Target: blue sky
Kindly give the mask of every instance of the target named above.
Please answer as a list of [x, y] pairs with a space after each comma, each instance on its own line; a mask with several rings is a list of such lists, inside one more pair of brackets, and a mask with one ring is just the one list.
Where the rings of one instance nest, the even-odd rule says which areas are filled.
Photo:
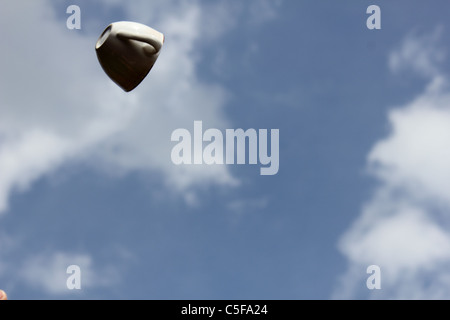
[[[0, 50], [0, 287], [13, 299], [385, 299], [450, 298], [450, 284], [449, 177], [450, 105], [448, 44], [445, 36], [450, 27], [446, 17], [450, 4], [445, 1], [295, 1], [291, 0], [215, 1], [59, 1], [0, 1], [0, 35], [7, 45]], [[280, 129], [280, 170], [276, 176], [260, 176], [259, 165], [197, 166], [175, 166], [171, 161], [171, 133], [178, 128], [192, 129], [195, 120], [201, 120], [205, 129]], [[126, 94], [103, 73], [94, 51], [96, 39], [108, 24], [122, 20], [142, 22], [164, 33], [167, 41], [153, 70], [136, 90]], [[367, 266], [380, 265], [382, 290], [371, 291], [366, 288]], [[67, 30], [67, 7], [74, 4], [81, 8], [82, 30]], [[373, 4], [380, 5], [382, 30], [368, 30], [366, 8]], [[67, 266], [80, 265], [82, 290], [67, 290]]]

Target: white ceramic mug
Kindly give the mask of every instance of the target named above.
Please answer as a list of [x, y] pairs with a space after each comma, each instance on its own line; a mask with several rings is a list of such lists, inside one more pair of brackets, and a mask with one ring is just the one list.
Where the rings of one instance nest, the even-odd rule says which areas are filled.
[[136, 88], [144, 79], [148, 74], [154, 65], [159, 55], [164, 42], [164, 35], [161, 33], [145, 25], [134, 22], [121, 21], [110, 24], [103, 32], [96, 44], [96, 51], [98, 59], [105, 73], [118, 85], [125, 91], [128, 92]]

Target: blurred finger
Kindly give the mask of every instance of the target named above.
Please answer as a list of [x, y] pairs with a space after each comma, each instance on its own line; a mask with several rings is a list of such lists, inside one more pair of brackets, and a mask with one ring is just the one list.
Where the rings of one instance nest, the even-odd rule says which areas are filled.
[[2, 290], [0, 290], [0, 300], [7, 300], [7, 296], [5, 292]]

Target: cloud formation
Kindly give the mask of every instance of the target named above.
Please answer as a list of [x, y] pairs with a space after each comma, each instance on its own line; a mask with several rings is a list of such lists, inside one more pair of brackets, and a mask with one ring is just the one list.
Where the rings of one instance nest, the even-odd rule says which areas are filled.
[[[96, 59], [94, 45], [102, 30], [98, 29], [98, 22], [87, 17], [82, 24], [83, 32], [70, 31], [65, 27], [66, 11], [56, 12], [48, 0], [29, 2], [18, 1], [3, 3], [0, 15], [0, 36], [7, 45], [0, 52], [1, 85], [0, 109], [0, 213], [7, 211], [9, 198], [14, 191], [24, 191], [37, 180], [56, 171], [64, 164], [85, 161], [102, 170], [125, 174], [132, 171], [155, 174], [167, 188], [191, 200], [195, 198], [189, 188], [207, 184], [236, 186], [239, 180], [231, 175], [226, 166], [200, 166], [176, 167], [170, 160], [170, 151], [173, 145], [170, 140], [171, 132], [178, 128], [191, 128], [194, 120], [202, 120], [206, 126], [222, 129], [231, 126], [224, 110], [228, 94], [227, 89], [217, 83], [202, 81], [198, 69], [201, 64], [201, 48], [211, 44], [233, 28], [243, 9], [236, 3], [204, 4], [198, 1], [135, 1], [131, 4], [122, 2], [99, 2], [105, 7], [113, 5], [124, 13], [124, 19], [145, 23], [164, 33], [166, 41], [159, 59], [148, 77], [133, 93], [125, 94], [106, 77]], [[266, 0], [247, 9], [259, 24], [274, 18], [276, 7]], [[81, 4], [82, 16], [89, 4]]]
[[[448, 191], [450, 187], [450, 92], [448, 78], [439, 71], [439, 63], [446, 54], [438, 46], [441, 32], [439, 29], [427, 36], [407, 36], [401, 47], [390, 54], [389, 65], [393, 72], [410, 70], [430, 81], [423, 93], [407, 104], [390, 110], [388, 115], [390, 134], [375, 144], [368, 156], [368, 166], [371, 173], [380, 183], [372, 198], [364, 207], [360, 216], [342, 237], [339, 243], [339, 249], [348, 260], [349, 266], [347, 272], [342, 276], [334, 294], [334, 298], [357, 298], [366, 297], [390, 299], [450, 299], [450, 287], [448, 267], [450, 263], [450, 195]], [[380, 266], [382, 271], [382, 291], [370, 292], [365, 288], [366, 268], [374, 264]]]

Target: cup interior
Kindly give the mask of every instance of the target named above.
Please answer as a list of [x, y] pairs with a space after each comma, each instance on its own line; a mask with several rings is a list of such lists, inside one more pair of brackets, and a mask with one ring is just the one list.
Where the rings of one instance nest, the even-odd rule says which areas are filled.
[[111, 32], [112, 26], [110, 25], [104, 30], [102, 34], [99, 38], [96, 45], [96, 49], [100, 48], [109, 36]]

